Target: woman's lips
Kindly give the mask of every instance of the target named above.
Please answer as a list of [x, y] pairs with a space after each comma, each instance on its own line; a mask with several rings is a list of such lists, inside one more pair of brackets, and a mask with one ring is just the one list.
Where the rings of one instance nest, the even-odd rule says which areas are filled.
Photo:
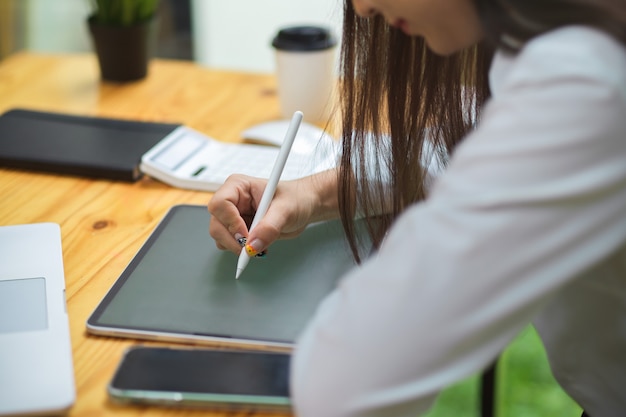
[[399, 29], [405, 33], [405, 34], [409, 34], [408, 32], [408, 28], [407, 21], [406, 21], [402, 19], [397, 19], [393, 24], [392, 26]]

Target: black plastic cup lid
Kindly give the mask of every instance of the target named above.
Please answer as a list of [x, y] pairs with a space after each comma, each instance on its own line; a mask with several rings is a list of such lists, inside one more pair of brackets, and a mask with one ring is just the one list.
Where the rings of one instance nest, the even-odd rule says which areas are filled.
[[278, 50], [295, 51], [315, 51], [328, 49], [336, 46], [336, 41], [331, 32], [326, 28], [314, 26], [296, 26], [281, 29], [274, 38], [271, 45]]

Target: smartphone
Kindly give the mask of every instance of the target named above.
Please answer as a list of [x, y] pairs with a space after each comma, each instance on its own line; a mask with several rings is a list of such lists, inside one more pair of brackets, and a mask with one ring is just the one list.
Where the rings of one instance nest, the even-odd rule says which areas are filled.
[[109, 396], [114, 402], [129, 404], [149, 404], [169, 406], [201, 407], [206, 409], [264, 411], [284, 413], [291, 412], [288, 384], [290, 354], [287, 353], [189, 348], [176, 348], [138, 346], [127, 349], [108, 387]]

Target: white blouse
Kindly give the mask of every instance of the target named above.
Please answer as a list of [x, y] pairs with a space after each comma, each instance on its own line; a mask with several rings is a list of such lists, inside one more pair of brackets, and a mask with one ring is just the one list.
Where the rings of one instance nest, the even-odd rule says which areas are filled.
[[532, 40], [515, 56], [497, 52], [490, 73], [493, 97], [485, 107], [479, 127], [456, 149], [445, 172], [434, 183], [427, 200], [410, 208], [395, 224], [378, 254], [343, 277], [337, 289], [326, 298], [298, 341], [292, 362], [291, 391], [296, 414], [301, 417], [368, 416], [383, 417], [417, 415], [430, 407], [438, 391], [485, 368], [531, 321], [535, 324], [547, 348], [554, 374], [565, 390], [593, 417], [622, 417], [626, 411], [626, 48], [607, 35], [593, 29], [572, 26], [554, 31]]

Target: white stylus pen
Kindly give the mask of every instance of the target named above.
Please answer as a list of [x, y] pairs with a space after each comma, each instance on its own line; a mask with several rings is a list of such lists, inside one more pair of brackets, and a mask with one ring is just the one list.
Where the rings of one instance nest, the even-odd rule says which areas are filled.
[[[249, 230], [252, 231], [257, 224], [264, 216], [272, 200], [289, 154], [303, 117], [303, 113], [296, 110], [292, 118], [271, 173], [267, 184]], [[249, 262], [250, 258], [244, 245], [241, 251], [238, 259], [236, 275], [237, 280]]]

